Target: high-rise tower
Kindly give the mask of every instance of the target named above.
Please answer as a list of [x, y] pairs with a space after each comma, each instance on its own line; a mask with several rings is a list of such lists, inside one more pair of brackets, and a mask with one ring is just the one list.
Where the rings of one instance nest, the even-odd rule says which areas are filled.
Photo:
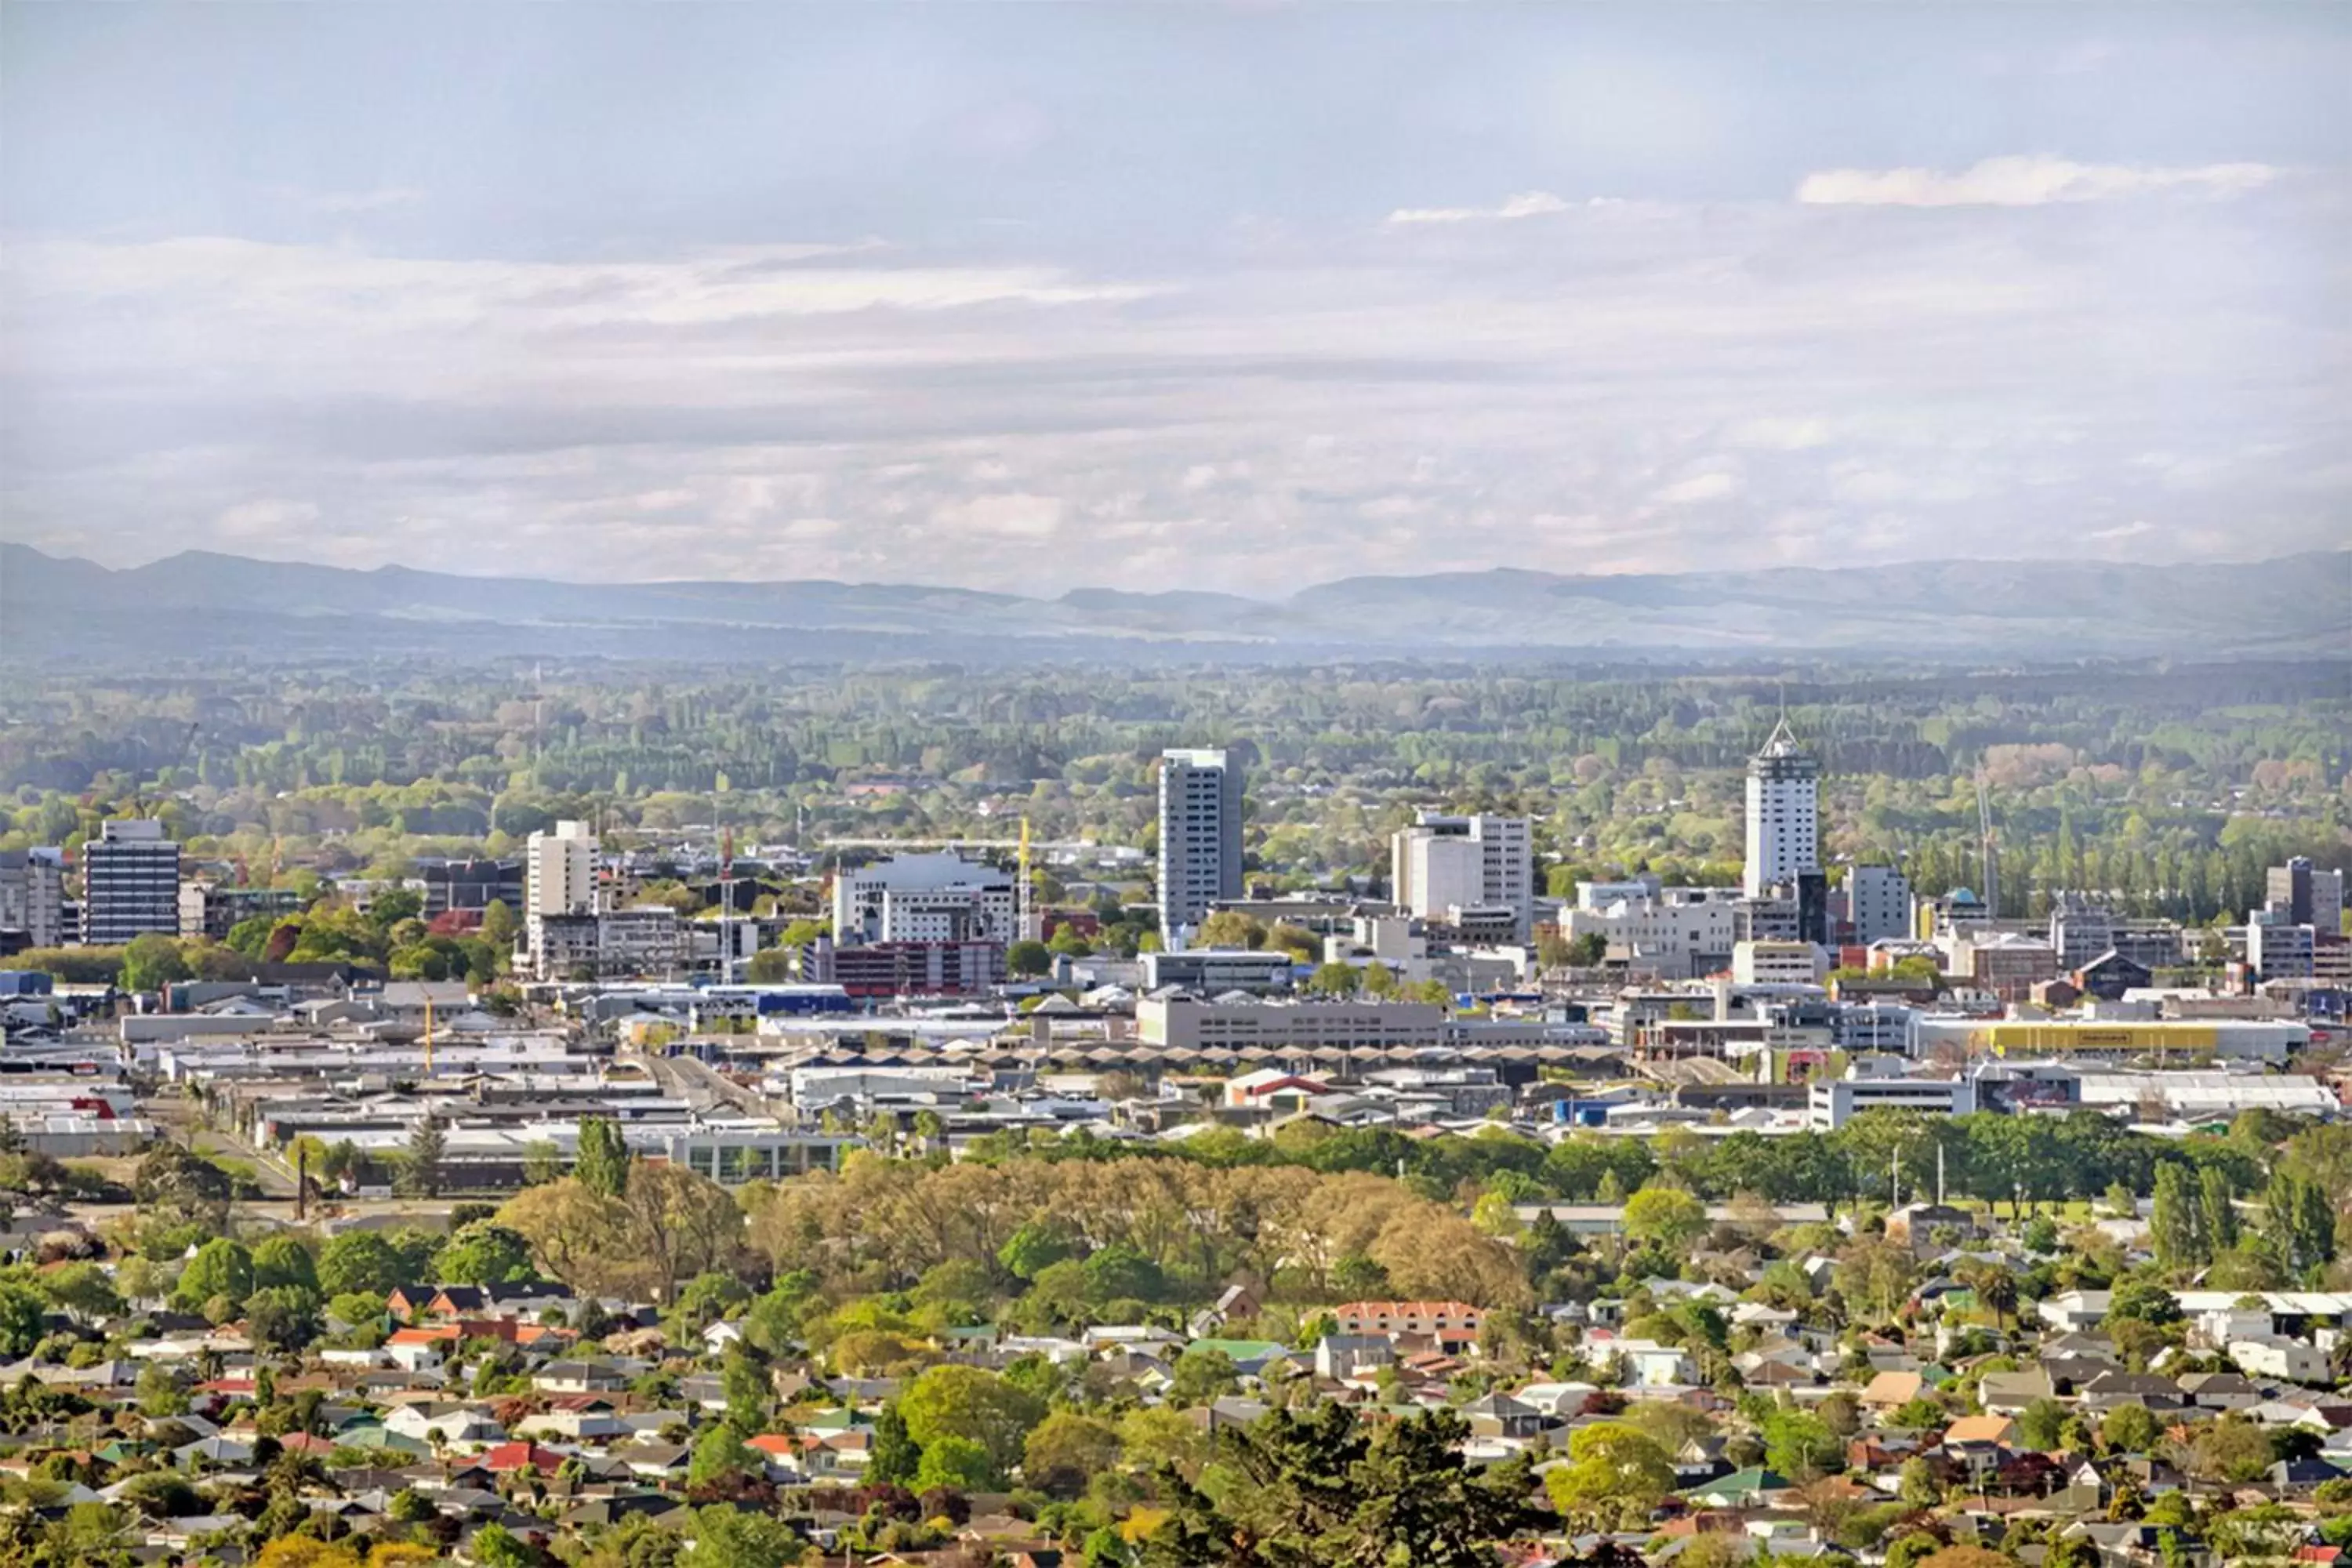
[[1771, 887], [1795, 884], [1801, 877], [1819, 872], [1818, 793], [1819, 763], [1798, 744], [1783, 717], [1749, 763], [1746, 789], [1746, 832], [1744, 891], [1752, 899]]
[[1164, 752], [1160, 784], [1159, 903], [1162, 937], [1172, 949], [1178, 931], [1201, 923], [1215, 901], [1240, 898], [1243, 890], [1242, 823], [1243, 773], [1223, 750], [1171, 749]]

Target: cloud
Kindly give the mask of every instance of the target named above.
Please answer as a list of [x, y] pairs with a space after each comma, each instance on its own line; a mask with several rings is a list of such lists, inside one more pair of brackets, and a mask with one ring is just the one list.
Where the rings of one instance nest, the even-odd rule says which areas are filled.
[[[2331, 335], [2344, 299], [2328, 228], [2291, 201], [2055, 205], [2031, 229], [1962, 208], [1929, 230], [1786, 202], [1591, 208], [1475, 228], [1475, 245], [1417, 246], [1344, 219], [1273, 247], [1151, 255], [1149, 276], [1043, 237], [863, 250], [776, 243], [436, 258], [218, 238], [23, 243], [0, 258], [0, 519], [23, 541], [121, 563], [198, 546], [337, 561], [582, 577], [818, 577], [1054, 592], [1082, 585], [1269, 593], [1344, 574], [1514, 564], [1555, 571], [1733, 569], [1779, 561], [2054, 554], [2099, 530], [2146, 521], [2121, 548], [2156, 559], [2214, 554], [2215, 489], [2180, 474], [2227, 474], [2228, 507], [2280, 552], [2340, 541], [2352, 446]], [[2148, 374], [2117, 375], [2118, 344]]]
[[1692, 504], [1727, 499], [1738, 493], [1741, 487], [1738, 476], [1729, 473], [1717, 471], [1700, 474], [1667, 486], [1658, 491], [1655, 500], [1665, 504]]
[[315, 192], [291, 186], [272, 186], [271, 193], [301, 210], [321, 215], [348, 216], [376, 212], [419, 204], [425, 200], [427, 193], [415, 187], [392, 186], [352, 192]]
[[1571, 205], [1557, 195], [1540, 190], [1514, 195], [1497, 206], [1487, 208], [1399, 208], [1389, 215], [1387, 222], [1392, 225], [1453, 224], [1483, 221], [1507, 221], [1556, 215], [1570, 211]]
[[2281, 170], [2258, 163], [2230, 163], [2185, 167], [2081, 163], [2049, 155], [2014, 155], [1986, 159], [1958, 174], [1909, 166], [1886, 170], [1840, 169], [1811, 173], [1799, 185], [1795, 198], [1802, 204], [1822, 205], [1969, 206], [2024, 206], [2109, 200], [2165, 192], [2219, 197], [2237, 196], [2260, 188], [2280, 177]]

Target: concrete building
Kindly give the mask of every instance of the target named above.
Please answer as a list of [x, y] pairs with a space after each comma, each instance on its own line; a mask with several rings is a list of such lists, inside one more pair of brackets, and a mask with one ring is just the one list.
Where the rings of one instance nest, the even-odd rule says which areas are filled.
[[1749, 763], [1746, 790], [1745, 892], [1754, 899], [1774, 885], [1794, 884], [1801, 876], [1819, 872], [1818, 761], [1800, 747], [1783, 719]]
[[1143, 998], [1137, 1003], [1137, 1037], [1145, 1044], [1178, 1049], [1308, 1048], [1318, 1047], [1423, 1048], [1443, 1046], [1448, 1040], [1447, 1010], [1434, 1004], [1367, 1001], [1223, 1002], [1189, 997]]
[[526, 843], [524, 912], [527, 918], [593, 914], [597, 908], [597, 840], [588, 823], [559, 820], [551, 830], [530, 833]]
[[1217, 901], [1240, 898], [1244, 890], [1242, 839], [1244, 785], [1242, 770], [1223, 750], [1171, 749], [1163, 753], [1160, 784], [1158, 892], [1160, 926], [1166, 944], [1173, 948], [1178, 932], [1199, 924]]
[[1817, 1131], [1831, 1131], [1843, 1128], [1854, 1116], [1870, 1110], [1895, 1110], [1924, 1114], [1965, 1115], [1976, 1110], [1974, 1084], [1965, 1078], [1952, 1080], [1901, 1078], [1847, 1078], [1814, 1081], [1807, 1089], [1810, 1124]]
[[951, 850], [936, 853], [903, 855], [835, 875], [833, 890], [834, 940], [844, 948], [895, 942], [992, 942], [1004, 946], [1018, 939], [1016, 874], [968, 859]]
[[1535, 896], [1531, 827], [1527, 818], [1483, 815], [1459, 816], [1422, 809], [1413, 825], [1391, 835], [1391, 897], [1400, 907], [1426, 920], [1451, 920], [1453, 911], [1500, 908], [1512, 911], [1511, 940], [1524, 942], [1532, 934]]
[[1139, 954], [1144, 989], [1155, 992], [1170, 985], [1214, 996], [1233, 990], [1259, 994], [1289, 990], [1292, 984], [1295, 957], [1288, 950], [1198, 949], [1177, 952], [1165, 951]]
[[102, 823], [100, 837], [83, 845], [84, 897], [83, 940], [92, 945], [120, 945], [145, 933], [178, 934], [179, 928], [180, 845], [166, 838], [163, 823], [150, 819], [120, 819]]
[[1808, 942], [1767, 942], [1747, 941], [1735, 943], [1732, 957], [1732, 981], [1738, 985], [1818, 984], [1827, 974], [1826, 956], [1822, 949]]
[[803, 952], [803, 978], [814, 984], [839, 985], [851, 998], [926, 995], [972, 995], [984, 994], [1005, 979], [1005, 945], [992, 939], [899, 940], [843, 946], [824, 939]]
[[416, 871], [424, 889], [423, 919], [430, 921], [452, 910], [475, 911], [485, 910], [491, 902], [502, 902], [519, 917], [525, 913], [529, 894], [523, 861], [478, 858], [419, 861]]
[[1986, 927], [1973, 927], [1939, 943], [1948, 953], [1947, 973], [1965, 976], [1975, 985], [2010, 1003], [2027, 999], [2033, 986], [2056, 977], [2059, 972], [2057, 952], [2048, 941]]
[[178, 897], [179, 934], [184, 938], [225, 939], [233, 927], [247, 920], [265, 917], [280, 918], [299, 912], [303, 906], [301, 895], [296, 889], [230, 887], [194, 880], [180, 887]]
[[2330, 935], [2341, 934], [2344, 902], [2344, 872], [2318, 869], [2307, 858], [2294, 857], [2284, 866], [2270, 868], [2266, 874], [2266, 903], [2270, 908], [2284, 910], [2287, 925], [2306, 925]]
[[691, 960], [688, 924], [667, 906], [651, 906], [601, 913], [532, 915], [525, 929], [527, 966], [541, 980], [667, 978], [682, 974]]
[[2313, 977], [2315, 969], [2316, 932], [2310, 923], [2290, 923], [2278, 918], [2283, 907], [2275, 901], [2257, 912], [2246, 928], [2246, 963], [2263, 981]]
[[66, 942], [63, 851], [54, 847], [0, 851], [0, 931], [23, 932], [27, 947], [47, 948], [60, 946]]
[[1608, 891], [1618, 895], [1597, 904], [1580, 897], [1579, 907], [1562, 912], [1562, 934], [1571, 939], [1598, 934], [1608, 943], [1607, 960], [1669, 980], [1698, 978], [1727, 968], [1736, 939], [1737, 889], [1658, 888], [1640, 884], [1587, 885], [1596, 895]]
[[2179, 965], [2183, 951], [2179, 925], [2165, 920], [2125, 918], [2094, 896], [2065, 890], [2058, 894], [2049, 920], [2048, 939], [2057, 953], [2061, 973], [2074, 973], [2105, 952], [2114, 952], [2152, 971]]
[[1911, 889], [1901, 869], [1890, 866], [1858, 866], [1850, 868], [1844, 883], [1847, 922], [1853, 927], [1852, 941], [1857, 945], [1865, 946], [1883, 939], [1899, 939], [1911, 934]]

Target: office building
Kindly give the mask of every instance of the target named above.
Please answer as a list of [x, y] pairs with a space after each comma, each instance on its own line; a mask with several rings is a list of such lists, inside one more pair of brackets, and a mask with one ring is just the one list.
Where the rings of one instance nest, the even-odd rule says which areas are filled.
[[833, 886], [833, 932], [835, 942], [845, 947], [901, 942], [991, 942], [1006, 945], [1018, 939], [1016, 875], [946, 851], [929, 854], [908, 854], [835, 874]]
[[1205, 948], [1176, 952], [1155, 952], [1139, 954], [1144, 990], [1150, 993], [1172, 986], [1213, 996], [1236, 991], [1255, 994], [1290, 990], [1296, 958], [1287, 949], [1265, 950]]
[[2284, 866], [2270, 868], [2266, 875], [2266, 900], [2268, 907], [2284, 913], [2284, 924], [2312, 927], [2329, 935], [2340, 934], [2344, 902], [2344, 872], [2319, 869], [2305, 857], [2294, 857]]
[[598, 839], [587, 823], [576, 821], [558, 821], [552, 829], [530, 833], [526, 843], [524, 912], [529, 917], [565, 916], [596, 912]]
[[810, 984], [837, 985], [851, 998], [981, 995], [1005, 981], [1005, 944], [988, 938], [888, 941], [842, 946], [823, 939], [803, 952], [802, 978]]
[[66, 941], [63, 852], [53, 847], [0, 851], [0, 932], [21, 932], [26, 946], [40, 948], [60, 947]]
[[1163, 753], [1160, 787], [1159, 839], [1159, 912], [1162, 932], [1169, 938], [1199, 924], [1217, 901], [1240, 898], [1243, 892], [1242, 834], [1244, 787], [1242, 770], [1223, 750], [1171, 749]]
[[2308, 923], [2291, 923], [2274, 917], [2279, 906], [2275, 903], [2257, 914], [2246, 928], [2246, 963], [2262, 981], [2314, 977], [2315, 963], [2316, 931]]
[[1968, 1116], [1976, 1110], [1975, 1083], [1966, 1078], [1952, 1080], [1904, 1078], [1847, 1078], [1812, 1081], [1808, 1089], [1809, 1121], [1817, 1131], [1835, 1131], [1865, 1110], [1883, 1110], [1926, 1115]]
[[478, 912], [499, 901], [519, 917], [525, 912], [529, 894], [523, 861], [484, 858], [425, 860], [417, 864], [417, 875], [424, 887], [423, 918], [430, 921], [451, 911]]
[[1744, 941], [1735, 943], [1732, 957], [1732, 981], [1738, 985], [1816, 985], [1825, 977], [1827, 966], [1822, 950], [1808, 941]]
[[1456, 816], [1423, 809], [1412, 826], [1398, 830], [1391, 837], [1391, 899], [1398, 906], [1425, 920], [1459, 920], [1454, 911], [1503, 909], [1511, 912], [1510, 940], [1525, 942], [1532, 931], [1535, 895], [1531, 830], [1528, 819], [1486, 815]]
[[1911, 889], [1902, 871], [1895, 867], [1857, 865], [1850, 868], [1845, 882], [1846, 920], [1853, 929], [1851, 940], [1856, 945], [1866, 946], [1879, 940], [1906, 938], [1911, 931]]
[[[1605, 961], [1669, 980], [1696, 979], [1727, 968], [1737, 934], [1738, 889], [1664, 888], [1637, 882], [1627, 884], [1580, 884], [1579, 907], [1562, 911], [1561, 931], [1569, 939], [1599, 934], [1607, 943]], [[1598, 902], [1605, 892], [1619, 895]]]
[[93, 945], [120, 945], [145, 933], [178, 934], [179, 927], [180, 845], [165, 837], [163, 823], [150, 819], [123, 819], [102, 823], [100, 837], [83, 845], [84, 898], [84, 941]]
[[1819, 763], [1800, 747], [1783, 719], [1749, 763], [1746, 789], [1745, 891], [1754, 899], [1774, 886], [1794, 886], [1801, 876], [1819, 873], [1818, 791]]

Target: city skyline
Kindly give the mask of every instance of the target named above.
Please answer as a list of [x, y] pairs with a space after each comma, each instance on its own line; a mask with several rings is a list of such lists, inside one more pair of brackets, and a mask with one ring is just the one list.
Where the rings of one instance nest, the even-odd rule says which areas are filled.
[[7, 13], [0, 266], [0, 534], [117, 565], [193, 546], [283, 559], [573, 578], [826, 578], [1055, 593], [1080, 586], [1225, 590], [1460, 566], [1604, 574], [1978, 556], [2203, 560], [2279, 555], [2343, 542], [2342, 274], [2345, 18], [2312, 8], [1837, 11], [1740, 8], [1388, 14], [1370, 31], [1327, 9], [549, 12], [492, 5], [425, 27], [413, 12], [16, 8]]

